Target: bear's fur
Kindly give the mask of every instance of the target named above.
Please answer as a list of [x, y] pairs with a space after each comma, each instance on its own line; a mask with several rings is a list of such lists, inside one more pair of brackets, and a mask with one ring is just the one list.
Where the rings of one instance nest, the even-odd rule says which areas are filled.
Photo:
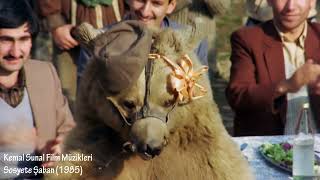
[[[130, 139], [130, 126], [125, 125], [117, 109], [106, 99], [104, 90], [96, 77], [105, 75], [98, 60], [93, 59], [88, 66], [81, 82], [77, 102], [76, 116], [77, 126], [72, 132], [67, 141], [66, 148], [70, 153], [77, 154], [93, 155], [93, 161], [79, 162], [69, 162], [70, 164], [82, 166], [83, 170], [82, 176], [74, 174], [67, 174], [59, 175], [58, 179], [103, 179], [126, 180], [230, 180], [249, 180], [253, 178], [247, 162], [241, 154], [240, 150], [231, 139], [224, 127], [216, 104], [213, 100], [211, 89], [207, 74], [202, 76], [197, 82], [208, 90], [205, 96], [184, 104], [177, 105], [170, 114], [170, 119], [164, 127], [169, 131], [168, 142], [159, 155], [149, 160], [144, 160], [136, 153], [130, 153], [123, 150], [122, 145]], [[177, 61], [182, 55], [187, 54], [192, 58], [194, 70], [199, 69], [201, 65], [193, 52], [193, 43], [192, 32], [186, 30], [180, 33], [168, 29], [155, 36], [153, 47], [157, 53], [165, 55], [173, 61]], [[159, 110], [167, 111], [166, 103], [174, 97], [168, 85], [168, 76], [172, 71], [162, 59], [155, 59], [154, 64], [154, 71], [151, 81], [151, 95], [149, 100], [152, 107]], [[123, 102], [129, 99], [134, 102], [137, 110], [142, 106], [145, 89], [145, 75], [143, 71], [137, 82], [131, 87], [113, 95], [113, 99], [122, 110], [129, 114], [129, 110], [123, 107]], [[61, 162], [65, 165], [69, 165], [65, 161]]]

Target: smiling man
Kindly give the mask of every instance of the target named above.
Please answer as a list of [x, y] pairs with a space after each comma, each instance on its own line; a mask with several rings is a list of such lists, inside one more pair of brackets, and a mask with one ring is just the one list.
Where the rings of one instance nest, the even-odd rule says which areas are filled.
[[19, 174], [7, 172], [4, 172], [4, 168], [15, 169], [31, 168], [41, 164], [46, 167], [53, 165], [53, 162], [34, 162], [21, 160], [15, 161], [6, 161], [3, 157], [6, 155], [13, 155], [20, 156], [24, 154], [57, 154], [61, 153], [61, 147], [63, 139], [67, 132], [75, 125], [66, 100], [62, 93], [59, 80], [55, 70], [51, 64], [30, 59], [30, 52], [32, 45], [32, 38], [35, 37], [38, 31], [38, 24], [30, 6], [26, 0], [13, 0], [15, 1], [0, 0], [0, 179], [23, 178], [35, 176], [32, 172]]
[[297, 121], [298, 114], [303, 104], [309, 101], [313, 115], [313, 119], [311, 123], [311, 128], [319, 133], [320, 117], [320, 27], [319, 23], [312, 23], [306, 20], [310, 10], [315, 7], [316, 0], [268, 0], [269, 5], [273, 8], [274, 19], [255, 27], [243, 28], [233, 33], [231, 38], [232, 50], [231, 60], [232, 62], [230, 81], [226, 91], [226, 95], [231, 106], [235, 112], [234, 127], [236, 136], [247, 135], [264, 135], [287, 134], [294, 134]]
[[[124, 19], [127, 20], [137, 20], [141, 22], [149, 27], [164, 28], [181, 29], [186, 27], [175, 22], [170, 20], [167, 16], [173, 12], [176, 7], [177, 0], [128, 0], [126, 1], [130, 8], [129, 12]], [[206, 40], [202, 40], [199, 44], [195, 51], [199, 59], [202, 64], [207, 65], [208, 63], [207, 57], [208, 55], [208, 44]], [[89, 60], [88, 55], [82, 50], [79, 57], [78, 62], [78, 82]], [[105, 28], [106, 31], [110, 26]]]
[[172, 13], [176, 6], [176, 0], [128, 0], [128, 2], [130, 9], [130, 19], [134, 19], [139, 21], [149, 26], [161, 27], [162, 24], [166, 16]]

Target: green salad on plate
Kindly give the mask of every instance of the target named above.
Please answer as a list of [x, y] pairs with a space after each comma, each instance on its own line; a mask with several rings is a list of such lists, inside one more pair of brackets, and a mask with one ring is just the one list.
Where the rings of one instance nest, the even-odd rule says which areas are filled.
[[[282, 142], [284, 143], [265, 143], [260, 146], [259, 149], [260, 152], [265, 159], [275, 165], [289, 172], [293, 171], [292, 170], [293, 158], [293, 145], [287, 142]], [[320, 174], [320, 159], [318, 155], [315, 155], [315, 164], [314, 168], [315, 170], [315, 174]]]

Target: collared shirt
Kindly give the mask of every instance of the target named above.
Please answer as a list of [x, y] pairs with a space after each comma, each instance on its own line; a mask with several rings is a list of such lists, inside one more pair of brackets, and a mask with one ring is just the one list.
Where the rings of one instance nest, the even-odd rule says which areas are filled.
[[[298, 38], [297, 40], [293, 41], [286, 37], [284, 33], [283, 33], [275, 26], [280, 36], [282, 42], [283, 48], [284, 61], [285, 69], [285, 73], [286, 79], [289, 79], [294, 73], [294, 72], [304, 64], [306, 60], [305, 53], [305, 41], [307, 34], [307, 22], [305, 22], [304, 28], [302, 33]], [[297, 92], [295, 93], [288, 93], [287, 96], [287, 100], [291, 100], [295, 98], [303, 96], [306, 97], [308, 96], [307, 89], [306, 85]]]
[[305, 60], [305, 47], [304, 43], [307, 35], [307, 22], [305, 22], [303, 31], [302, 33], [296, 41], [293, 41], [286, 37], [284, 33], [280, 32], [278, 28], [276, 28], [279, 34], [283, 44], [283, 51], [285, 60], [288, 60], [296, 69], [300, 67], [304, 64]]
[[[297, 40], [293, 41], [286, 37], [284, 33], [283, 33], [275, 26], [280, 36], [282, 42], [283, 48], [284, 61], [285, 69], [285, 76], [288, 80], [294, 73], [294, 72], [304, 64], [306, 60], [305, 51], [305, 40], [307, 36], [307, 30], [308, 26], [307, 22], [305, 22], [303, 31], [301, 35], [299, 36]], [[298, 92], [294, 93], [287, 93], [287, 107], [286, 122], [285, 127], [284, 134], [295, 134], [296, 127], [298, 126], [298, 120], [299, 114], [302, 109], [304, 103], [309, 103], [308, 93], [307, 86], [303, 86]], [[316, 123], [312, 117], [311, 120], [311, 126], [314, 130], [319, 131], [316, 128]], [[300, 126], [305, 126], [303, 125], [300, 124]]]
[[24, 89], [26, 86], [25, 77], [25, 73], [24, 69], [21, 69], [19, 73], [17, 82], [16, 83], [13, 87], [9, 88], [7, 88], [0, 84], [0, 98], [1, 98], [8, 104], [13, 107], [15, 107], [18, 105], [19, 105], [23, 98], [24, 94]]

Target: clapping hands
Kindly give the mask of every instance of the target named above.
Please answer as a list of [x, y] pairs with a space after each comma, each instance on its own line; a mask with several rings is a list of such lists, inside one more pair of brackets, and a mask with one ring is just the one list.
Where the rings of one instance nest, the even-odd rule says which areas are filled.
[[294, 74], [288, 79], [284, 81], [281, 87], [281, 91], [284, 93], [288, 92], [290, 93], [294, 93], [300, 90], [301, 87], [307, 85], [311, 88], [311, 92], [317, 94], [315, 95], [320, 95], [320, 66], [319, 64], [315, 64], [313, 60], [309, 59], [306, 63], [296, 70]]
[[[56, 156], [61, 155], [62, 151], [62, 147], [63, 137], [61, 136], [59, 136], [54, 139], [47, 142], [46, 145], [41, 149], [37, 151], [41, 154], [51, 154]], [[56, 162], [52, 160], [49, 160], [42, 163], [42, 166], [47, 167], [51, 167], [55, 166]]]

